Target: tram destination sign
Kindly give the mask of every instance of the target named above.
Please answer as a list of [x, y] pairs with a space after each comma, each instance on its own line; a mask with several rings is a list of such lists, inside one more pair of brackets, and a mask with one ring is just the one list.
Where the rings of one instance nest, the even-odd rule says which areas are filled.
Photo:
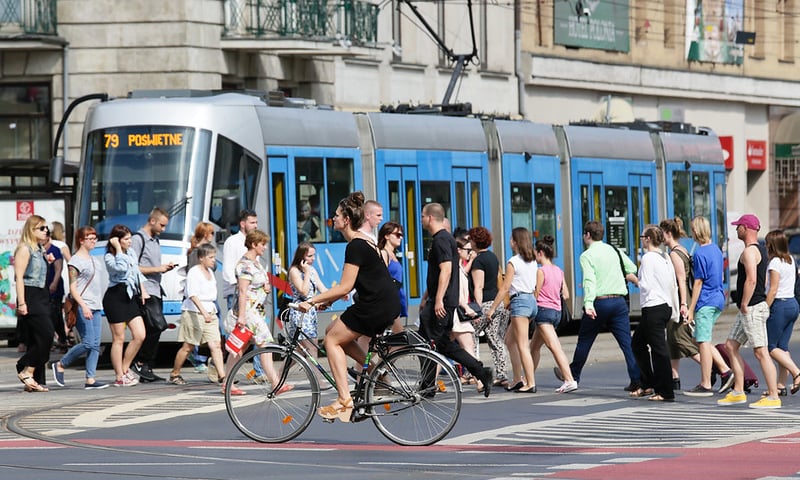
[[122, 146], [127, 148], [146, 147], [165, 147], [182, 146], [184, 143], [184, 133], [170, 132], [172, 133], [127, 133], [123, 134], [115, 133], [104, 133], [104, 143], [105, 149], [114, 149]]

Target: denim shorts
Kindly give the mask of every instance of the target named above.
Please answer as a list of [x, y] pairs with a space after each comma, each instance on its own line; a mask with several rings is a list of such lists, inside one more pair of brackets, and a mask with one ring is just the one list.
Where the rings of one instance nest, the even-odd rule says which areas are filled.
[[561, 317], [561, 312], [562, 311], [544, 307], [539, 307], [534, 321], [538, 324], [545, 324], [543, 323], [552, 324], [554, 328], [559, 325]]
[[536, 316], [538, 310], [536, 300], [532, 293], [519, 293], [511, 298], [509, 308], [511, 317], [525, 317], [533, 320]]

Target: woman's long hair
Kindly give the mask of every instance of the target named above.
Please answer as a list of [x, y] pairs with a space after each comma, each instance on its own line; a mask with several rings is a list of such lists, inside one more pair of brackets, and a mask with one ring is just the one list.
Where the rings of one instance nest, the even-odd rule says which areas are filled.
[[779, 229], [768, 232], [765, 238], [766, 247], [770, 259], [775, 258], [780, 258], [782, 262], [790, 264], [792, 263], [792, 258], [788, 250], [788, 239], [782, 230]]
[[[111, 230], [109, 234], [109, 240], [115, 237], [121, 240], [123, 238], [127, 235], [132, 233], [130, 229], [126, 225], [120, 224], [116, 224]], [[118, 253], [115, 248], [110, 241], [106, 244], [106, 252], [115, 255]]]
[[524, 261], [528, 263], [534, 261], [535, 257], [531, 234], [527, 228], [521, 227], [517, 227], [512, 230], [512, 238], [516, 244], [517, 252]]
[[46, 227], [46, 220], [42, 217], [38, 215], [32, 215], [27, 218], [23, 227], [20, 241], [18, 247], [27, 246], [33, 249], [37, 249], [39, 244], [35, 234], [35, 230], [39, 224], [44, 224]]
[[304, 258], [308, 251], [315, 248], [313, 244], [309, 242], [305, 241], [300, 243], [295, 251], [290, 267], [296, 267], [299, 269], [302, 262]]

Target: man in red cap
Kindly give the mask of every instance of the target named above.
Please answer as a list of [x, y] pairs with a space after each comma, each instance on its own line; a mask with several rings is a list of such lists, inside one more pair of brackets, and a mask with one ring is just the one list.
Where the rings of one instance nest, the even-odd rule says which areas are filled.
[[768, 260], [766, 248], [758, 243], [757, 234], [760, 228], [760, 221], [755, 215], [745, 214], [732, 223], [736, 228], [738, 238], [744, 242], [745, 247], [738, 264], [737, 288], [741, 295], [737, 304], [739, 310], [726, 342], [727, 348], [731, 358], [731, 366], [734, 372], [734, 387], [724, 399], [719, 400], [718, 404], [723, 406], [746, 403], [747, 399], [744, 391], [744, 378], [743, 361], [739, 350], [742, 344], [749, 342], [753, 348], [755, 357], [760, 363], [767, 385], [767, 395], [756, 402], [749, 404], [750, 408], [763, 409], [775, 409], [781, 407], [781, 401], [778, 396], [775, 367], [767, 350], [767, 339], [766, 322], [769, 315], [769, 307], [766, 301], [766, 279]]

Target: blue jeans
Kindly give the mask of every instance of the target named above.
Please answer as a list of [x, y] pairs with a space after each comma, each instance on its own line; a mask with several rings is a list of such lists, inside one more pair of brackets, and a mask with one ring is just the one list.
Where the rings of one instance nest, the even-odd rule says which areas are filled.
[[81, 343], [73, 346], [62, 358], [60, 361], [63, 367], [67, 367], [84, 354], [87, 356], [85, 364], [86, 370], [86, 378], [95, 378], [96, 374], [96, 369], [100, 353], [101, 323], [102, 316], [100, 310], [93, 310], [91, 319], [87, 321], [84, 317], [80, 308], [78, 312], [76, 326], [81, 337]]
[[798, 316], [798, 305], [794, 297], [782, 299], [775, 299], [770, 309], [770, 314], [766, 324], [768, 340], [768, 350], [771, 351], [776, 348], [786, 351], [789, 349], [789, 343], [794, 327], [795, 322]]
[[596, 299], [594, 303], [596, 318], [592, 319], [584, 313], [580, 326], [576, 349], [570, 366], [574, 379], [579, 382], [581, 372], [586, 362], [592, 346], [598, 334], [603, 326], [607, 326], [617, 342], [624, 356], [630, 381], [638, 384], [640, 380], [640, 372], [635, 360], [631, 345], [631, 333], [628, 307], [623, 297], [610, 297], [612, 298]]

